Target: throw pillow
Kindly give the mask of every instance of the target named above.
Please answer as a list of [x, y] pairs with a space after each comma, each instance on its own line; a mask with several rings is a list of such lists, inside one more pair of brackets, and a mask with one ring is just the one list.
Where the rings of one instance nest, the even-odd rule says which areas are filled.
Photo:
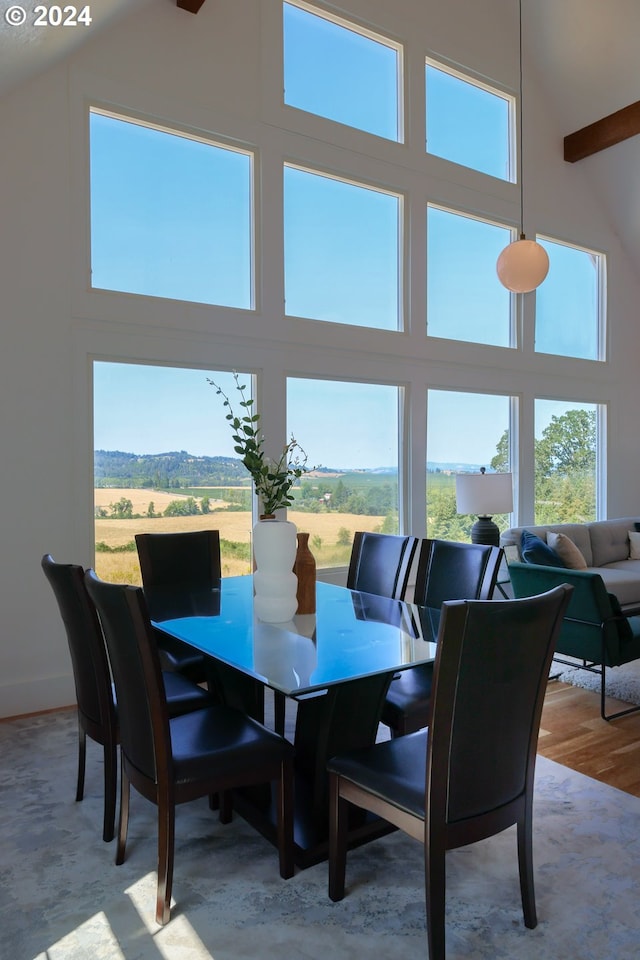
[[524, 562], [542, 565], [565, 568], [565, 564], [557, 553], [542, 540], [541, 538], [527, 530], [523, 530], [521, 537], [521, 554]]
[[550, 530], [547, 534], [547, 544], [556, 552], [567, 568], [572, 569], [587, 569], [587, 563], [581, 551], [569, 537], [562, 533], [555, 533]]
[[630, 550], [629, 559], [640, 559], [640, 532], [629, 531]]

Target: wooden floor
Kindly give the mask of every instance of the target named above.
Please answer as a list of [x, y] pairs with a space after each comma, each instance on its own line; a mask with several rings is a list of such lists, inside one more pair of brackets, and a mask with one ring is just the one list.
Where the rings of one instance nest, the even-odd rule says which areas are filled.
[[[585, 690], [551, 679], [547, 688], [538, 744], [538, 753], [550, 759], [640, 798], [640, 712], [609, 722], [600, 719], [599, 693]], [[621, 709], [629, 705], [608, 699], [607, 711]]]

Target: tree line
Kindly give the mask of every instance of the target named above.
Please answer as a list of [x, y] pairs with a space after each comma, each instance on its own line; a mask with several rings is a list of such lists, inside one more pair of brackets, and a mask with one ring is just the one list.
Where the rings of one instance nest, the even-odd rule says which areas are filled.
[[[185, 489], [189, 495], [173, 500], [158, 514], [152, 499], [143, 517], [184, 516], [209, 513], [216, 509], [250, 510], [252, 496], [244, 468], [239, 460], [225, 457], [193, 457], [185, 452], [141, 456], [117, 451], [96, 451], [96, 486], [136, 486], [149, 489]], [[539, 439], [535, 440], [535, 523], [584, 522], [596, 517], [596, 415], [594, 410], [573, 409], [552, 418]], [[397, 528], [397, 478], [364, 473], [343, 478], [316, 476], [304, 478], [294, 489], [295, 510], [313, 513], [341, 513], [384, 517], [382, 532], [395, 532]], [[429, 472], [427, 482], [428, 536], [468, 541], [475, 518], [458, 515], [456, 507], [454, 476], [446, 477]], [[139, 519], [129, 498], [124, 497], [96, 511], [98, 517], [117, 519]], [[506, 430], [498, 442], [490, 466], [495, 472], [508, 472], [510, 467], [508, 434]], [[191, 487], [224, 486], [228, 487], [199, 495]], [[223, 508], [212, 505], [212, 496], [226, 502]], [[504, 529], [509, 518], [494, 518]]]

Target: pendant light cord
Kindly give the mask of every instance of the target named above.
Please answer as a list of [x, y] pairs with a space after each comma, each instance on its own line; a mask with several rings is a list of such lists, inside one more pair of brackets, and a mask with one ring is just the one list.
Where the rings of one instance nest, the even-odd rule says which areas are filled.
[[519, 153], [520, 204], [520, 240], [525, 239], [524, 226], [524, 207], [523, 150], [523, 54], [522, 31], [522, 0], [519, 0], [519, 86], [520, 90], [519, 117], [519, 143], [518, 147]]

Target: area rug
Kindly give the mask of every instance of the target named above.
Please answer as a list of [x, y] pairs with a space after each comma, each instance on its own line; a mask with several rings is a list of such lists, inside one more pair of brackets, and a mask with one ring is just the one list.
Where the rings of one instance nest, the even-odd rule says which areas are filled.
[[[605, 689], [607, 696], [630, 704], [640, 704], [640, 661], [634, 661], [619, 667], [607, 668]], [[561, 681], [582, 688], [599, 692], [601, 680], [599, 675], [583, 669], [567, 668], [557, 677]]]
[[[420, 845], [397, 833], [351, 852], [347, 864], [347, 896], [337, 905], [328, 901], [326, 863], [298, 872], [289, 882], [279, 879], [275, 850], [238, 817], [223, 827], [203, 800], [179, 807], [176, 829], [175, 903], [171, 922], [162, 929], [155, 924], [155, 808], [133, 793], [127, 861], [120, 867], [114, 865], [115, 844], [102, 842], [101, 750], [89, 742], [85, 800], [75, 803], [76, 729], [73, 712], [0, 723], [2, 774], [0, 820], [0, 956], [13, 960], [273, 960], [284, 957], [299, 960], [426, 959], [422, 858]], [[539, 924], [533, 931], [524, 928], [520, 904], [514, 828], [479, 844], [447, 854], [447, 960], [637, 960], [640, 938], [640, 800], [540, 757], [537, 767], [534, 831], [535, 870]]]

